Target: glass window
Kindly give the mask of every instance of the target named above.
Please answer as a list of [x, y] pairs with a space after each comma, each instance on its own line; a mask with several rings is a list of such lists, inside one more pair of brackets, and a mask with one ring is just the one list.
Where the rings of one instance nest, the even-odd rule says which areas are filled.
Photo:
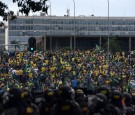
[[118, 25], [122, 25], [122, 21], [120, 20], [118, 20]]
[[20, 30], [20, 26], [16, 26], [16, 30]]
[[95, 25], [95, 21], [93, 20], [91, 20], [91, 25]]
[[133, 25], [133, 21], [131, 20], [129, 20], [129, 25]]
[[36, 19], [38, 20], [38, 24], [42, 24], [42, 19]]
[[98, 19], [96, 22], [96, 25], [98, 25]]
[[84, 18], [84, 24], [87, 25], [88, 25], [88, 20], [85, 20]]
[[102, 20], [99, 20], [98, 23], [98, 25], [102, 25]]
[[23, 28], [24, 27], [20, 26], [20, 30], [23, 30]]
[[79, 24], [79, 20], [76, 20], [76, 24]]
[[95, 27], [95, 30], [98, 31], [99, 31], [99, 27]]
[[118, 25], [118, 20], [114, 20], [114, 25]]
[[134, 20], [134, 24], [135, 26], [135, 22]]
[[13, 26], [9, 26], [9, 30], [13, 30]]
[[118, 28], [118, 31], [120, 31], [120, 25]]
[[72, 18], [71, 23], [72, 24], [74, 24], [74, 20]]
[[30, 24], [28, 22], [28, 19], [26, 19], [26, 24]]
[[114, 25], [114, 20], [110, 20], [110, 24], [113, 25]]
[[47, 23], [47, 20], [43, 19], [42, 23], [43, 21], [43, 24], [45, 24]]
[[124, 32], [126, 30], [124, 26], [123, 29]]
[[77, 24], [82, 24], [82, 20], [80, 18], [77, 22]]
[[125, 28], [125, 31], [128, 31], [129, 29], [127, 25]]
[[123, 20], [122, 23], [122, 25], [125, 25], [125, 20]]
[[125, 25], [129, 25], [129, 24], [127, 19], [125, 23], [127, 24]]
[[63, 20], [60, 20], [60, 24], [63, 24]]
[[108, 20], [105, 20], [105, 25], [108, 25]]
[[9, 32], [9, 36], [12, 36], [12, 33], [14, 32], [10, 31]]
[[134, 31], [134, 27], [133, 26], [129, 26], [129, 31]]

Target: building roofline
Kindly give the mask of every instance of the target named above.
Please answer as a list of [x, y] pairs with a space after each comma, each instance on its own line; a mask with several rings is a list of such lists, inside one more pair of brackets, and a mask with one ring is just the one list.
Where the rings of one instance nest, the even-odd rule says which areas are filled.
[[[51, 19], [49, 18], [56, 19], [72, 19], [75, 17], [73, 16], [54, 16], [56, 15], [48, 16], [42, 16], [35, 15], [31, 16], [17, 16], [17, 18], [29, 18], [27, 19], [34, 17], [32, 18], [36, 18], [40, 19], [41, 17], [41, 19], [46, 18]], [[107, 16], [84, 16], [80, 15], [82, 16], [75, 16], [76, 19], [106, 19], [109, 17]], [[135, 15], [134, 17], [128, 17], [122, 16], [124, 17], [120, 16], [111, 16], [108, 18], [113, 19], [135, 19]]]

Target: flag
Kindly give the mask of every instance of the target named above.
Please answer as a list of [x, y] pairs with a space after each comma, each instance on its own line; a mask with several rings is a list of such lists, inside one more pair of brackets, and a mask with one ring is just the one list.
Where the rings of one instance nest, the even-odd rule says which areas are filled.
[[100, 49], [100, 48], [96, 43], [96, 50], [99, 51]]
[[9, 84], [7, 80], [7, 86], [6, 87], [8, 91], [9, 89]]

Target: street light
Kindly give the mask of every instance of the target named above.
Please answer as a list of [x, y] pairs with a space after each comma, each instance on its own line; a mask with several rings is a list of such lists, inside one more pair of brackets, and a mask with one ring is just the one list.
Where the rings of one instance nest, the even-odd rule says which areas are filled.
[[73, 0], [74, 4], [74, 52], [76, 47], [76, 46], [75, 33], [75, 0]]
[[108, 4], [108, 41], [107, 52], [107, 56], [108, 66], [108, 72], [107, 73], [109, 77], [109, 75], [110, 70], [109, 69], [110, 69], [109, 64], [109, 49], [110, 45], [109, 36], [109, 0], [107, 0]]
[[50, 17], [51, 15], [51, 4], [50, 0], [48, 0], [50, 4]]
[[109, 49], [110, 45], [109, 36], [109, 0], [107, 0], [108, 4], [108, 43], [107, 52], [107, 56], [108, 66], [109, 64]]
[[50, 49], [52, 49], [52, 44], [51, 31], [51, 4], [50, 0], [48, 0], [50, 4], [50, 28], [49, 33], [50, 31]]

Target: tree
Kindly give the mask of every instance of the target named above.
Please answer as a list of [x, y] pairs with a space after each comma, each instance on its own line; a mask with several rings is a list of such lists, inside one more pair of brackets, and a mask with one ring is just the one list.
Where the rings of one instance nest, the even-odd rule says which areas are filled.
[[[119, 52], [121, 49], [119, 43], [117, 40], [117, 37], [113, 36], [111, 38], [110, 36], [109, 43], [109, 51], [114, 52], [112, 53]], [[103, 48], [106, 52], [107, 51], [108, 45], [108, 40], [106, 39], [105, 43], [103, 44]]]
[[[46, 4], [46, 1], [48, 0], [11, 0], [14, 2], [12, 3], [17, 3], [17, 4], [19, 8], [19, 12], [21, 12], [21, 13], [26, 15], [27, 16], [29, 15], [30, 11], [37, 12], [37, 11], [41, 11], [47, 13], [48, 7]], [[14, 11], [10, 11], [8, 8], [8, 5], [4, 3], [1, 1], [0, 2], [0, 16], [4, 19], [2, 20], [7, 20], [9, 16], [11, 20], [12, 19], [15, 19], [16, 18], [16, 14], [15, 16]], [[0, 25], [2, 24], [1, 22]]]
[[15, 50], [16, 52], [16, 48], [17, 46], [20, 50], [19, 41], [14, 40], [10, 42], [12, 43], [11, 44], [15, 46]]

